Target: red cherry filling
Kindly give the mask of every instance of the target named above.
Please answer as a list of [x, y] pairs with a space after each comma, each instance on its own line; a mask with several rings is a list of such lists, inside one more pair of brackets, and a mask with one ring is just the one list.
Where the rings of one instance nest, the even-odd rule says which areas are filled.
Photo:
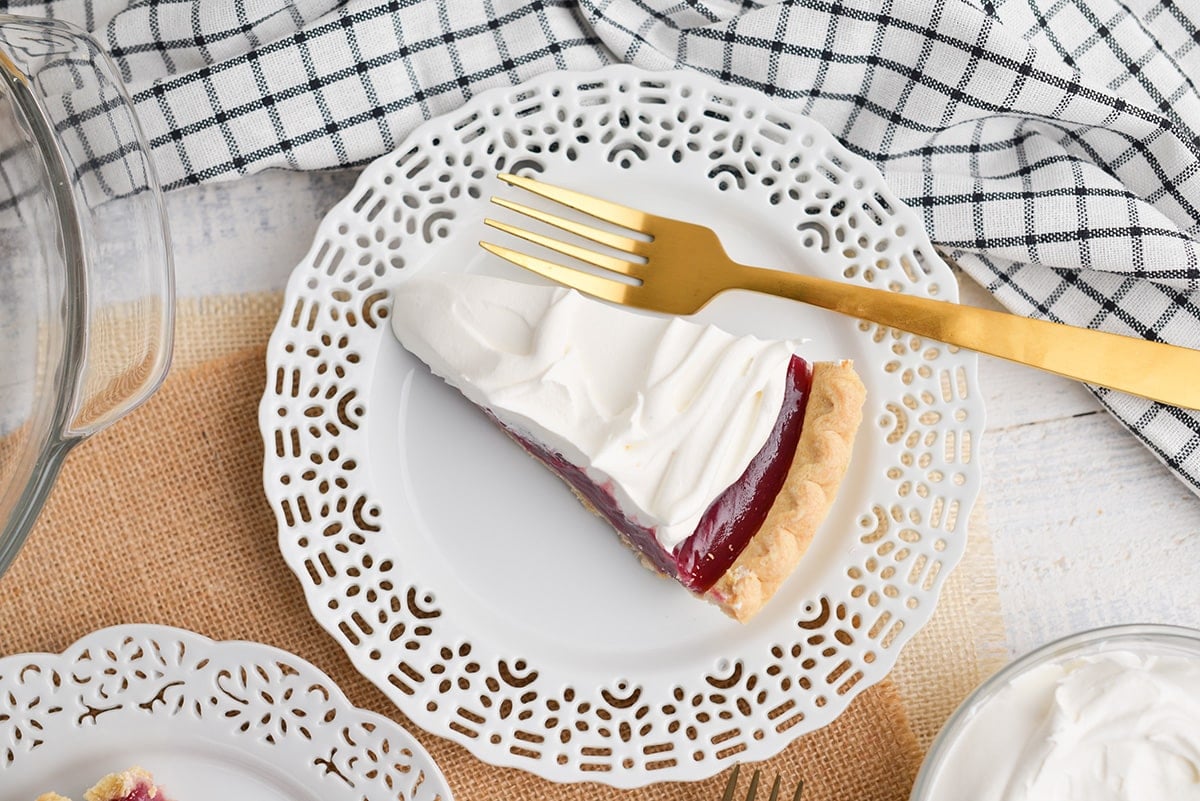
[[762, 525], [786, 479], [799, 441], [811, 385], [811, 368], [803, 359], [794, 355], [789, 365], [783, 405], [771, 434], [740, 477], [711, 504], [692, 535], [680, 544], [675, 555], [680, 583], [699, 594], [706, 591], [727, 571]]
[[726, 572], [761, 526], [785, 481], [800, 437], [811, 384], [811, 368], [802, 358], [793, 356], [789, 365], [783, 405], [770, 436], [739, 478], [712, 502], [692, 534], [678, 546], [674, 554], [666, 552], [657, 541], [652, 530], [636, 524], [623, 514], [610, 488], [594, 483], [583, 470], [541, 444], [525, 437], [496, 421], [527, 450], [563, 478], [660, 571], [676, 579], [693, 592], [704, 593]]
[[152, 794], [153, 789], [150, 785], [142, 783], [138, 785], [128, 794], [118, 799], [112, 799], [112, 801], [164, 801], [160, 797]]

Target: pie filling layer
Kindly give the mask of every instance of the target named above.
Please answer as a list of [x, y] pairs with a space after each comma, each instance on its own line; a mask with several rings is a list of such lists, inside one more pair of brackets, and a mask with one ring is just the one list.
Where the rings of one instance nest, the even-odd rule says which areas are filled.
[[812, 376], [810, 365], [798, 356], [792, 356], [788, 369], [783, 405], [767, 440], [738, 479], [711, 502], [694, 531], [671, 552], [663, 548], [653, 530], [637, 523], [624, 514], [611, 488], [592, 481], [584, 470], [544, 445], [506, 425], [493, 414], [489, 415], [529, 452], [562, 478], [624, 537], [657, 570], [677, 580], [692, 592], [703, 594], [727, 571], [761, 527], [787, 477], [802, 430]]
[[113, 796], [105, 801], [156, 801], [157, 795], [149, 785], [142, 784], [137, 786], [127, 793], [119, 796]]

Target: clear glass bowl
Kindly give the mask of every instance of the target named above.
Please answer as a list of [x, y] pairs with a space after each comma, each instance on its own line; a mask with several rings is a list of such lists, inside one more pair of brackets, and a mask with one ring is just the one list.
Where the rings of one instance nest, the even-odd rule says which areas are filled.
[[910, 801], [944, 801], [962, 797], [962, 787], [939, 787], [939, 781], [944, 781], [948, 766], [955, 757], [955, 747], [960, 744], [972, 723], [997, 700], [998, 695], [1015, 681], [1043, 666], [1114, 651], [1124, 651], [1142, 655], [1155, 654], [1189, 658], [1200, 664], [1200, 630], [1184, 627], [1155, 624], [1132, 624], [1099, 628], [1066, 637], [1043, 646], [1004, 667], [972, 692], [947, 721], [932, 744], [919, 772], [910, 795]]
[[0, 573], [7, 569], [25, 539], [71, 446], [116, 420], [146, 398], [160, 384], [169, 365], [173, 331], [174, 276], [161, 194], [145, 140], [115, 68], [91, 37], [65, 23], [0, 15], [0, 510]]

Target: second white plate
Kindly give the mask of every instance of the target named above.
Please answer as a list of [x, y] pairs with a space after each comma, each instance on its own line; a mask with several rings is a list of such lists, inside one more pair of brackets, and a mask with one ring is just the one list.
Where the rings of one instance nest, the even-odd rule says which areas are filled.
[[648, 73], [621, 66], [590, 74], [549, 74], [521, 87], [482, 94], [457, 113], [422, 126], [399, 151], [368, 166], [352, 193], [327, 216], [305, 261], [294, 272], [268, 354], [268, 385], [259, 412], [266, 448], [265, 487], [278, 519], [281, 551], [303, 584], [312, 612], [362, 671], [422, 727], [462, 743], [486, 762], [517, 766], [557, 781], [598, 781], [624, 787], [711, 776], [733, 760], [761, 760], [836, 717], [859, 691], [886, 676], [901, 646], [931, 615], [944, 578], [963, 553], [969, 510], [980, 484], [977, 445], [984, 417], [971, 354], [777, 298], [727, 292], [699, 316], [737, 333], [807, 339], [805, 357], [854, 360], [869, 390], [864, 422], [847, 480], [809, 555], [762, 615], [743, 627], [649, 572], [549, 474], [401, 348], [389, 330], [390, 288], [417, 270], [484, 271], [533, 281], [477, 247], [478, 239], [501, 236], [482, 225], [492, 193], [519, 196], [495, 180], [498, 171], [518, 171], [714, 228], [737, 260], [953, 300], [955, 279], [930, 247], [917, 217], [891, 194], [876, 171], [809, 120], [780, 110], [760, 96], [690, 73]]
[[352, 707], [333, 682], [309, 663], [279, 649], [252, 642], [215, 642], [188, 631], [160, 626], [132, 625], [99, 630], [81, 639], [61, 654], [17, 654], [0, 659], [0, 786], [5, 799], [29, 801], [50, 790], [76, 799], [101, 776], [137, 765], [150, 771], [172, 801], [452, 801], [444, 777], [418, 742], [392, 720]]

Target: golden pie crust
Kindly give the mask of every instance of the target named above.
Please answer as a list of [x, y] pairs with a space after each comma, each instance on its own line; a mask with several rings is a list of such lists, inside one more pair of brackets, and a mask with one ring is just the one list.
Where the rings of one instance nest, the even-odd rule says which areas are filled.
[[[84, 794], [85, 801], [109, 801], [126, 798], [138, 788], [143, 786], [149, 789], [148, 796], [155, 799], [160, 796], [151, 775], [139, 766], [125, 771], [105, 776]], [[52, 792], [39, 796], [35, 801], [69, 801], [71, 800]]]
[[802, 432], [785, 482], [760, 528], [735, 561], [704, 596], [732, 617], [743, 623], [756, 615], [796, 568], [826, 516], [848, 468], [856, 434], [861, 422], [866, 389], [849, 361], [815, 363]]

